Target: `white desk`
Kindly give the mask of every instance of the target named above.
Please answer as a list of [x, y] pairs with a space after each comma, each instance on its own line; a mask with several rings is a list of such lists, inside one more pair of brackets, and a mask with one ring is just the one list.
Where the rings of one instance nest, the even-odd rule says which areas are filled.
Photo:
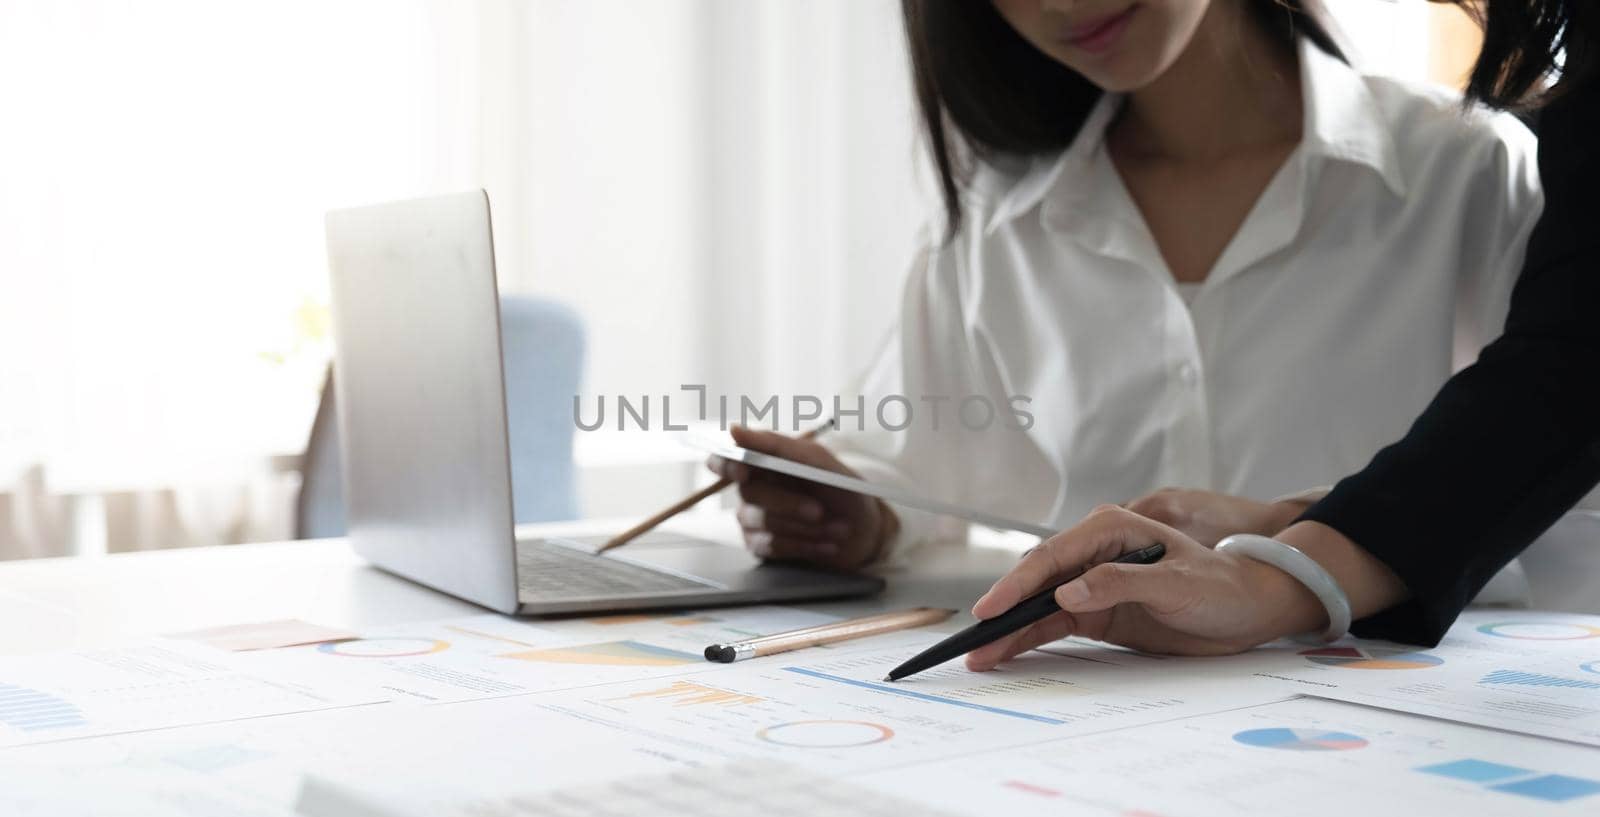
[[[343, 539], [320, 540], [168, 550], [0, 563], [0, 656], [112, 645], [139, 637], [217, 626], [293, 618], [353, 630], [479, 614], [487, 611], [374, 568], [357, 556]], [[874, 598], [819, 603], [813, 609], [845, 616], [878, 609], [937, 603], [963, 610], [1016, 560], [1015, 548], [933, 546], [919, 553], [915, 571], [891, 571], [889, 589]], [[116, 738], [91, 738], [39, 747], [0, 750], [0, 779], [7, 777], [6, 762], [38, 763], [9, 752], [56, 752], [62, 763], [93, 763], [97, 752], [113, 751]], [[738, 536], [730, 513], [707, 513], [684, 516], [668, 527], [732, 544]], [[523, 527], [521, 534], [581, 534], [620, 530], [627, 525], [614, 520]], [[274, 767], [263, 786], [288, 803], [306, 766]], [[319, 719], [314, 715], [270, 719], [269, 727], [316, 736]], [[117, 800], [118, 783], [103, 783], [102, 793]], [[158, 740], [182, 730], [146, 733]], [[964, 627], [965, 613], [946, 625]], [[138, 786], [160, 785], [158, 778]]]
[[[340, 539], [136, 553], [0, 564], [0, 655], [112, 644], [145, 635], [288, 618], [359, 630], [481, 613], [482, 609], [376, 570], [363, 562]], [[396, 752], [386, 770], [417, 767], [419, 751], [447, 756], [460, 745], [440, 737], [461, 721], [470, 735], [491, 734], [517, 744], [510, 753], [491, 753], [501, 764], [482, 773], [523, 781], [527, 771], [574, 757], [612, 757], [617, 748], [607, 741], [574, 749], [540, 746], [538, 733], [505, 733], [500, 703], [534, 699], [515, 697], [400, 710], [357, 708], [144, 733], [131, 751], [117, 738], [95, 738], [0, 751], [0, 777], [34, 768], [52, 775], [59, 765], [92, 770], [106, 753], [166, 749], [217, 748], [237, 728], [273, 751], [259, 773], [244, 765], [252, 790], [279, 804], [292, 802], [302, 773], [349, 754], [336, 737], [351, 725], [393, 736], [380, 743], [367, 734], [359, 744]], [[1062, 742], [1038, 733], [986, 744], [984, 732], [974, 732], [978, 755], [1001, 758], [980, 769], [965, 757], [867, 769], [876, 790], [969, 813], [1072, 813], [1088, 801], [1030, 801], [1041, 789], [1015, 789], [1006, 803], [970, 802], [974, 792], [1004, 792], [1003, 780], [1083, 778], [1069, 789], [1094, 799], [1103, 788], [1137, 800], [1150, 793], [1149, 782], [1127, 777], [1129, 758], [1153, 757], [1150, 779], [1164, 784], [1169, 765], [1214, 757], [1262, 730], [1240, 732], [1243, 715], [1231, 706], [1192, 717], [1155, 713], [1142, 731], [1130, 730], [1111, 743], [1101, 738]], [[1348, 768], [1385, 771], [1363, 806], [1372, 814], [1415, 814], [1446, 802], [1463, 814], [1536, 813], [1504, 809], [1590, 807], [1600, 793], [1582, 795], [1583, 802], [1556, 804], [1452, 780], [1423, 798], [1415, 753], [1427, 749], [1429, 762], [1479, 758], [1525, 765], [1535, 773], [1564, 772], [1580, 785], [1595, 785], [1595, 749], [1341, 704], [1302, 699], [1263, 708], [1260, 722], [1273, 736], [1294, 725], [1315, 733], [1337, 717], [1359, 736], [1387, 735], [1392, 727], [1412, 730], [1382, 750], [1374, 740], [1372, 764]], [[816, 604], [815, 609], [842, 615], [922, 603], [964, 609], [1016, 560], [1016, 547], [944, 545], [918, 550], [914, 569], [891, 571], [889, 590], [876, 598]], [[1270, 787], [1287, 774], [1317, 803], [1334, 803], [1358, 778], [1347, 773], [1315, 789], [1314, 753], [1264, 750], [1228, 761], [1251, 764], [1253, 813], [1270, 813], [1283, 798]], [[46, 788], [46, 803], [79, 786], [99, 803], [129, 790], [166, 792], [162, 765], [133, 762], [111, 783], [88, 773]], [[737, 530], [726, 515], [708, 514], [678, 521], [677, 530], [732, 542]], [[1216, 790], [1210, 770], [1190, 788], [1217, 801], [1193, 813], [1220, 814], [1243, 811]], [[615, 530], [617, 522], [585, 522], [529, 528], [526, 533], [575, 534]], [[1184, 693], [1207, 682], [1202, 673], [1157, 672], [1158, 679], [1180, 679]], [[919, 740], [914, 713], [896, 723], [897, 741]], [[960, 721], [965, 709], [943, 709], [928, 733]], [[8, 751], [34, 758], [7, 770]], [[1229, 685], [1248, 679], [1248, 668], [1221, 679]], [[1072, 665], [1074, 679], [1095, 672], [1091, 665]], [[403, 788], [408, 781], [388, 775], [382, 786]], [[1163, 812], [1184, 813], [1169, 796]], [[945, 626], [965, 625], [964, 613]], [[794, 721], [798, 723], [850, 723], [855, 721]], [[937, 730], [940, 742], [955, 733]]]
[[[0, 563], [0, 655], [99, 645], [135, 637], [232, 624], [295, 618], [332, 626], [357, 628], [480, 613], [483, 609], [375, 569], [356, 556], [342, 539], [139, 552], [87, 558], [64, 558]], [[882, 608], [935, 603], [964, 610], [1017, 558], [1014, 550], [948, 545], [919, 550], [915, 570], [890, 572], [890, 589], [871, 599], [818, 604], [815, 609], [847, 616]], [[721, 541], [735, 542], [737, 531], [727, 514], [687, 515], [671, 527]], [[525, 527], [522, 532], [576, 534], [617, 530], [627, 526], [615, 520]]]

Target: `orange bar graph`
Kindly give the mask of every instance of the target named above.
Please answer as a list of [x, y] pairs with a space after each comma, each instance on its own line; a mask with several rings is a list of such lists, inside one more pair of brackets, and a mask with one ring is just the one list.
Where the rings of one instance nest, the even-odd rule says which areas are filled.
[[671, 701], [674, 706], [689, 706], [710, 705], [727, 706], [762, 703], [764, 698], [729, 691], [685, 681], [677, 681], [664, 688], [649, 690], [622, 696], [626, 699], [645, 698], [658, 698]]

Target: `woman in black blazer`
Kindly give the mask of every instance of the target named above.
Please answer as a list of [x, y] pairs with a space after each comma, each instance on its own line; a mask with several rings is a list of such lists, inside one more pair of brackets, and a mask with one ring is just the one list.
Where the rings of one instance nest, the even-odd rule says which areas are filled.
[[[1141, 515], [1125, 508], [1105, 507], [1025, 556], [973, 609], [978, 617], [991, 617], [1078, 565], [1095, 564], [1157, 540], [1168, 543], [1169, 558], [1154, 566], [1099, 564], [1056, 594], [1065, 612], [970, 655], [968, 664], [979, 670], [1047, 641], [1073, 632], [1155, 651], [1190, 653], [1234, 652], [1292, 633], [1325, 629], [1340, 612], [1313, 590], [1343, 592], [1356, 635], [1433, 645], [1488, 580], [1600, 482], [1600, 216], [1600, 5], [1591, 0], [1488, 0], [1480, 14], [1486, 41], [1469, 83], [1468, 96], [1497, 106], [1525, 111], [1534, 116], [1546, 202], [1511, 301], [1504, 334], [1447, 383], [1403, 438], [1379, 452], [1365, 469], [1344, 479], [1282, 531], [1264, 524], [1284, 517], [1250, 501], [1186, 491], [1131, 506], [1160, 512]], [[1179, 531], [1202, 517], [1238, 532], [1265, 533], [1311, 557], [1316, 566], [1287, 570], [1242, 554], [1247, 548], [1210, 549]]]

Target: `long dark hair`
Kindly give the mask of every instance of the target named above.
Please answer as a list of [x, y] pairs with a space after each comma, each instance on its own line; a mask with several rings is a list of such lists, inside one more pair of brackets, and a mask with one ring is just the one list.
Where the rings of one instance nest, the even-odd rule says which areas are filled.
[[[1591, 79], [1597, 70], [1600, 30], [1600, 8], [1596, 8], [1596, 0], [1489, 0], [1483, 4], [1472, 0], [1451, 0], [1476, 20], [1484, 32], [1483, 46], [1465, 89], [1468, 97], [1504, 109], [1531, 109], [1555, 100], [1579, 83]], [[1547, 88], [1546, 80], [1559, 71], [1559, 79]]]
[[[946, 238], [955, 234], [961, 220], [960, 192], [971, 171], [970, 163], [1002, 155], [1025, 156], [1059, 151], [1069, 145], [1102, 92], [1085, 78], [1034, 48], [1001, 17], [989, 0], [901, 0], [916, 95], [926, 141], [937, 172], [946, 218]], [[1332, 55], [1344, 57], [1325, 29], [1305, 12], [1302, 0], [1247, 0], [1255, 19], [1288, 44], [1301, 34]]]

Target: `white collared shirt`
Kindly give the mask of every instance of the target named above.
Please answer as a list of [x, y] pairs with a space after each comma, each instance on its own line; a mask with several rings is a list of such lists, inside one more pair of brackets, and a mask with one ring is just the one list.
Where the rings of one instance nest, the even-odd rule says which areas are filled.
[[[1463, 109], [1454, 93], [1361, 74], [1305, 42], [1299, 49], [1305, 123], [1301, 140], [1187, 305], [1104, 147], [1104, 132], [1122, 100], [1105, 96], [1068, 149], [1009, 172], [987, 165], [977, 174], [960, 233], [947, 245], [933, 243], [907, 282], [897, 332], [867, 376], [865, 432], [850, 417], [828, 444], [865, 477], [1017, 519], [1065, 529], [1099, 503], [1122, 503], [1166, 486], [1206, 489], [1265, 500], [1336, 480], [1363, 467], [1382, 446], [1401, 437], [1450, 374], [1499, 332], [1528, 237], [1542, 206], [1533, 135], [1510, 115]], [[951, 411], [967, 395], [981, 395], [997, 406], [1024, 395], [1034, 423], [1025, 431], [964, 432]], [[916, 409], [911, 427], [894, 433], [878, 427], [870, 407], [887, 395], [906, 395]], [[930, 536], [935, 519], [903, 511], [904, 544]], [[936, 431], [924, 396], [949, 398]]]

